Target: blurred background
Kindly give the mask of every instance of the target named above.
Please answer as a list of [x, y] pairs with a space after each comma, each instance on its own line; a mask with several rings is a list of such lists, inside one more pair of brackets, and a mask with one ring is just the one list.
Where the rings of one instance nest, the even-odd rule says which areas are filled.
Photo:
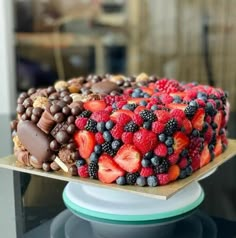
[[[53, 84], [57, 79], [67, 79], [80, 75], [113, 73], [134, 75], [144, 72], [161, 76], [165, 76], [186, 82], [194, 81], [204, 84], [210, 84], [228, 91], [232, 111], [229, 126], [229, 134], [230, 138], [236, 138], [236, 126], [234, 122], [236, 109], [236, 5], [234, 0], [107, 0], [13, 0], [6, 4], [11, 8], [11, 14], [7, 18], [13, 20], [13, 45], [10, 46], [13, 52], [13, 59], [5, 65], [13, 70], [12, 77], [5, 81], [13, 81], [10, 92], [14, 113], [15, 111], [15, 96], [21, 92], [31, 87], [41, 87]], [[27, 231], [51, 218], [65, 208], [60, 197], [66, 183], [39, 177], [21, 174], [20, 177], [22, 205], [23, 203], [22, 216], [24, 221], [23, 230]], [[201, 209], [211, 215], [236, 220], [236, 212], [235, 161], [230, 161], [209, 178], [201, 183], [207, 195]], [[8, 140], [2, 140], [10, 149], [6, 152], [6, 147], [0, 151], [2, 156], [10, 153], [12, 147]], [[8, 119], [6, 125], [2, 126], [1, 131], [9, 134]], [[0, 0], [1, 4], [4, 5], [4, 0]]]

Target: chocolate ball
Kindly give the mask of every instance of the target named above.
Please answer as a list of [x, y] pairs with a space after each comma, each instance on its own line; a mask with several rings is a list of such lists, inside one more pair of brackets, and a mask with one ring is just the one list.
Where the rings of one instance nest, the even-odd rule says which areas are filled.
[[76, 150], [76, 144], [74, 143], [69, 143], [67, 146], [68, 149], [72, 151]]
[[77, 116], [81, 113], [81, 108], [77, 106], [76, 106], [72, 108], [71, 111], [72, 115]]
[[17, 120], [13, 120], [12, 122], [11, 120], [10, 127], [11, 125], [11, 130], [16, 130], [17, 128], [18, 121]]
[[39, 117], [33, 114], [31, 116], [31, 121], [35, 123], [37, 123], [39, 121]]
[[57, 171], [61, 169], [60, 168], [58, 164], [56, 162], [52, 162], [50, 165], [50, 166], [53, 171]]
[[25, 114], [24, 113], [21, 117], [22, 120], [24, 121], [29, 119], [27, 115]]
[[69, 115], [71, 113], [71, 109], [67, 106], [66, 106], [62, 108], [62, 113], [66, 115]]
[[37, 108], [34, 108], [32, 112], [35, 116], [40, 117], [42, 115], [43, 109], [39, 107], [35, 107]]
[[67, 104], [67, 103], [61, 100], [57, 102], [57, 105], [61, 107], [62, 108], [68, 105]]
[[35, 93], [36, 91], [36, 89], [34, 88], [30, 88], [27, 93], [28, 93], [29, 96]]
[[51, 170], [50, 163], [48, 163], [44, 162], [42, 165], [42, 169], [47, 172], [49, 172]]
[[64, 98], [65, 97], [69, 95], [70, 93], [67, 91], [63, 91], [60, 93], [60, 97]]
[[74, 161], [80, 159], [81, 158], [78, 151], [76, 151], [72, 153], [71, 156], [71, 157]]
[[52, 86], [51, 86], [47, 88], [47, 92], [48, 94], [52, 94], [52, 93], [56, 92], [55, 88]]
[[30, 156], [30, 161], [29, 161], [31, 165], [35, 168], [40, 169], [42, 168], [42, 162], [35, 157], [34, 156]]
[[49, 100], [55, 100], [59, 99], [59, 94], [58, 93], [54, 93], [49, 96]]
[[19, 97], [17, 100], [17, 102], [18, 104], [22, 104], [24, 102], [24, 98]]
[[16, 109], [17, 113], [22, 114], [25, 112], [25, 108], [22, 104], [18, 104]]
[[75, 121], [75, 117], [74, 116], [70, 116], [67, 118], [67, 122], [70, 124], [74, 123]]
[[71, 97], [68, 95], [64, 97], [63, 100], [65, 102], [68, 104], [69, 104], [73, 101]]
[[71, 176], [77, 176], [78, 175], [78, 171], [76, 165], [71, 165], [69, 168], [69, 172]]
[[23, 105], [27, 108], [33, 105], [33, 101], [29, 98], [26, 98], [23, 103]]
[[54, 116], [55, 121], [58, 123], [60, 123], [64, 121], [65, 117], [63, 113], [58, 112], [58, 114], [57, 112]]
[[26, 92], [22, 92], [19, 96], [20, 98], [24, 98], [24, 99], [29, 96], [27, 94]]
[[50, 111], [52, 115], [54, 115], [59, 112], [61, 111], [61, 107], [58, 105], [51, 105], [50, 107]]
[[49, 145], [51, 150], [54, 151], [58, 151], [60, 149], [60, 145], [59, 144], [56, 140], [52, 140], [50, 143], [50, 145]]
[[70, 137], [66, 131], [59, 131], [56, 135], [56, 139], [58, 143], [63, 144], [65, 144], [69, 141]]
[[33, 107], [29, 107], [25, 110], [27, 111], [25, 112], [28, 117], [31, 117], [33, 109]]
[[74, 134], [76, 130], [76, 126], [74, 124], [70, 124], [67, 128], [67, 132], [70, 134]]

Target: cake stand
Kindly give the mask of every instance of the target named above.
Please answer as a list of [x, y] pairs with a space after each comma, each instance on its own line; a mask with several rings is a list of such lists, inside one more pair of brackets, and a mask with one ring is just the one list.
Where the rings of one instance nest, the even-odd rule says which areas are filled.
[[167, 237], [171, 235], [175, 228], [176, 222], [186, 217], [194, 212], [204, 199], [204, 193], [198, 182], [194, 182], [167, 200], [162, 200], [129, 193], [122, 191], [117, 191], [106, 188], [100, 188], [93, 186], [70, 182], [65, 188], [63, 194], [63, 200], [68, 209], [77, 216], [86, 220], [90, 223], [94, 236], [98, 238], [119, 238], [123, 237], [136, 238], [145, 238]]

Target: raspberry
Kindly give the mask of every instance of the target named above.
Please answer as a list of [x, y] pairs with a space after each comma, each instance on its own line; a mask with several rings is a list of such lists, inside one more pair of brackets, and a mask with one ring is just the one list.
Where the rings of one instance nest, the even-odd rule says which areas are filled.
[[207, 115], [205, 121], [209, 124], [211, 124], [212, 120], [212, 117], [209, 115]]
[[[117, 124], [112, 128], [111, 132], [112, 136], [116, 139], [120, 139], [122, 135], [122, 134], [124, 131], [123, 125]], [[122, 113], [121, 115], [123, 115]]]
[[88, 119], [89, 118], [83, 117], [78, 117], [75, 122], [76, 127], [81, 130], [83, 130], [85, 127], [87, 123]]
[[99, 132], [95, 134], [95, 139], [98, 144], [103, 144], [105, 141], [102, 133], [100, 132]]
[[197, 97], [197, 93], [199, 93], [195, 90], [188, 90], [186, 93], [186, 95], [189, 99], [189, 101], [195, 99]]
[[127, 101], [120, 101], [116, 103], [116, 107], [119, 109], [121, 109], [123, 106], [127, 104]]
[[109, 114], [112, 113], [113, 109], [112, 106], [108, 106], [103, 110], [105, 111], [109, 113]]
[[148, 177], [154, 174], [154, 172], [153, 168], [149, 167], [143, 167], [141, 170], [140, 175], [144, 177]]
[[161, 144], [158, 144], [154, 151], [155, 154], [160, 157], [165, 157], [166, 156], [168, 151], [167, 146], [163, 143], [159, 143]]
[[182, 111], [184, 110], [178, 109], [173, 109], [172, 111], [171, 109], [170, 115], [175, 118], [178, 117], [182, 119], [186, 118], [186, 116], [184, 112]]
[[92, 113], [91, 117], [90, 118], [98, 122], [105, 122], [109, 120], [110, 119], [110, 115], [109, 112], [102, 110], [104, 111], [99, 111]]
[[158, 121], [159, 121], [165, 124], [171, 119], [171, 117], [170, 113], [164, 110], [158, 110], [154, 112], [158, 119]]
[[86, 163], [85, 165], [78, 167], [78, 175], [81, 177], [85, 178], [89, 177], [88, 166]]
[[116, 121], [118, 122], [116, 123], [122, 126], [126, 126], [125, 125], [132, 120], [130, 116], [124, 113], [122, 113], [118, 115]]
[[135, 123], [139, 126], [141, 126], [143, 123], [143, 118], [138, 114], [134, 114], [132, 118], [133, 122]]
[[208, 143], [210, 143], [211, 139], [212, 141], [213, 134], [213, 130], [211, 126], [209, 124], [207, 130], [204, 135], [204, 140]]
[[128, 98], [125, 96], [121, 96], [117, 95], [115, 96], [107, 95], [104, 99], [104, 100], [106, 103], [106, 104], [111, 106], [112, 104], [126, 99]]
[[176, 120], [177, 124], [177, 128], [181, 128], [183, 124], [183, 119], [181, 119], [181, 118], [177, 116], [173, 118]]
[[152, 123], [152, 131], [157, 134], [162, 134], [160, 133], [164, 132], [165, 129], [165, 125], [162, 123], [158, 121], [156, 121]]
[[191, 164], [193, 171], [195, 171], [200, 168], [200, 156], [193, 158], [192, 159], [192, 164]]
[[173, 101], [173, 97], [169, 96], [171, 95], [166, 94], [162, 94], [160, 97], [161, 100], [163, 104], [168, 104], [172, 102]]
[[173, 93], [178, 91], [182, 91], [184, 90], [183, 86], [182, 88], [178, 81], [173, 79], [168, 79], [164, 78], [156, 82], [156, 85], [155, 85], [158, 90], [161, 91], [169, 93]]
[[133, 135], [135, 135], [131, 132], [125, 132], [123, 133], [121, 138], [123, 143], [126, 144], [132, 144], [133, 142]]
[[158, 180], [160, 185], [164, 185], [169, 183], [170, 182], [169, 175], [167, 174], [158, 174], [157, 177]]
[[187, 167], [188, 166], [188, 162], [187, 158], [183, 157], [185, 158], [182, 158], [178, 164], [181, 169], [183, 169]]
[[206, 103], [205, 104], [204, 100], [200, 99], [196, 99], [196, 101], [200, 107], [205, 107]]
[[158, 80], [155, 85], [158, 90], [160, 91], [164, 91], [166, 85], [168, 81], [168, 79], [167, 78], [163, 78], [159, 80]]
[[169, 160], [170, 165], [172, 165], [176, 164], [179, 159], [179, 155], [175, 153], [171, 154], [168, 158], [168, 162]]

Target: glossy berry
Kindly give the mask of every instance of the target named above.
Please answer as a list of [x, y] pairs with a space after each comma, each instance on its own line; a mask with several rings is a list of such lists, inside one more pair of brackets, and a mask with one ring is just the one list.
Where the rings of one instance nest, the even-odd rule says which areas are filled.
[[150, 176], [147, 178], [147, 182], [148, 186], [152, 187], [156, 187], [158, 184], [158, 182], [156, 176], [152, 176], [154, 175]]
[[114, 156], [115, 153], [111, 146], [111, 143], [110, 142], [106, 142], [102, 144], [102, 150], [106, 153], [112, 156]]
[[102, 146], [100, 145], [95, 145], [94, 150], [95, 153], [99, 155], [102, 153]]
[[90, 157], [90, 161], [95, 162], [97, 162], [99, 157], [100, 156], [96, 153], [94, 152], [92, 153], [91, 153]]
[[153, 156], [151, 159], [151, 163], [155, 166], [159, 166], [160, 165], [162, 161], [161, 158], [160, 158], [157, 156]]
[[93, 161], [91, 161], [88, 166], [89, 177], [95, 179], [99, 178], [98, 177], [98, 166], [97, 162]]
[[165, 144], [169, 147], [173, 145], [174, 141], [172, 137], [168, 137], [166, 141], [165, 140]]
[[120, 140], [114, 140], [111, 145], [111, 146], [113, 150], [117, 150], [121, 147], [122, 143]]
[[151, 163], [150, 160], [146, 159], [142, 159], [141, 164], [143, 167], [149, 167]]
[[97, 130], [100, 132], [104, 132], [105, 130], [105, 122], [98, 122], [97, 125]]
[[126, 183], [126, 177], [122, 176], [121, 176], [116, 179], [116, 183], [119, 185], [125, 185]]
[[173, 118], [171, 119], [166, 123], [165, 128], [165, 132], [167, 135], [171, 135], [177, 130], [178, 124], [176, 120], [176, 119]]
[[111, 120], [110, 120], [106, 122], [105, 126], [107, 130], [111, 130], [113, 128], [114, 124], [115, 123]]
[[145, 186], [146, 186], [147, 182], [146, 178], [141, 176], [139, 176], [136, 181], [136, 183], [137, 185], [142, 187]]
[[151, 130], [152, 124], [152, 122], [150, 121], [145, 121], [143, 124], [143, 128], [148, 129], [146, 130]]
[[153, 153], [154, 152], [150, 151], [148, 152], [144, 155], [144, 159], [150, 160], [152, 158], [153, 154]]
[[148, 110], [144, 110], [140, 112], [140, 116], [146, 121], [149, 121], [153, 122], [157, 119], [156, 116], [152, 111]]
[[86, 110], [84, 111], [78, 115], [80, 116], [78, 117], [84, 117], [89, 118], [92, 113], [91, 111]]
[[126, 177], [127, 184], [132, 185], [134, 185], [135, 184], [137, 179], [139, 175], [139, 173], [128, 173], [127, 172]]
[[136, 132], [139, 128], [137, 124], [136, 124], [132, 121], [131, 121], [125, 125], [124, 130], [124, 131], [129, 132]]
[[184, 111], [187, 117], [190, 119], [194, 116], [195, 113], [197, 108], [196, 107], [188, 106], [187, 106]]
[[85, 159], [82, 159], [82, 158], [78, 160], [77, 159], [75, 163], [77, 167], [79, 167], [86, 164], [86, 163]]
[[97, 131], [97, 122], [96, 121], [92, 119], [88, 119], [88, 120], [85, 127], [86, 130], [96, 133]]
[[158, 134], [158, 138], [160, 142], [165, 142], [166, 138], [165, 134], [163, 133], [159, 135]]
[[169, 168], [169, 164], [168, 160], [164, 159], [163, 159], [161, 163], [162, 164], [160, 164], [154, 168], [154, 170], [157, 174], [162, 173], [167, 173]]
[[105, 131], [104, 133], [103, 131], [103, 137], [105, 141], [110, 142], [111, 142], [113, 138], [112, 137], [111, 133], [109, 131]]

